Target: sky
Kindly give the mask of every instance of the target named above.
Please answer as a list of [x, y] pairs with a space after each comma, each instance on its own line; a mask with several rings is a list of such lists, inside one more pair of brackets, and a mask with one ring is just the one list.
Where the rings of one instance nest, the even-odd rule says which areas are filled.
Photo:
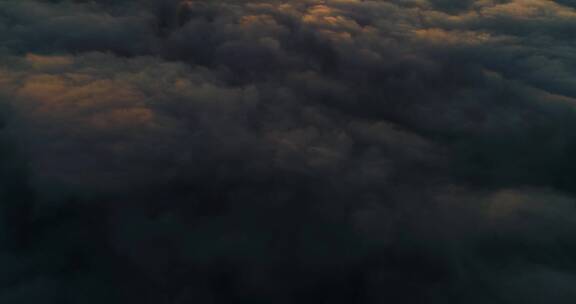
[[245, 303], [450, 304], [576, 303], [576, 85], [576, 0], [82, 0], [0, 0], [0, 287], [0, 304], [46, 303], [239, 304]]

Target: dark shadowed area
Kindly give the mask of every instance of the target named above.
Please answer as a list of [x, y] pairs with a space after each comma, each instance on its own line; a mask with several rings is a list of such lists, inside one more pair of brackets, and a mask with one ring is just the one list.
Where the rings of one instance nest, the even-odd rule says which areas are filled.
[[54, 303], [245, 304], [396, 304], [564, 304], [576, 302], [576, 0], [220, 0], [0, 0], [0, 304]]

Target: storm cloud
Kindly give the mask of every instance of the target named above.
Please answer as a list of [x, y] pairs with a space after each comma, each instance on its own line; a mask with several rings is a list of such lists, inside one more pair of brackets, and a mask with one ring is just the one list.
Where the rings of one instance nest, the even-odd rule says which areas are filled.
[[320, 1], [228, 0], [224, 1], [132, 0], [56, 1], [10, 0], [0, 3], [0, 263], [0, 303], [378, 303], [573, 303], [576, 299], [576, 162], [572, 159], [576, 149], [576, 46], [572, 34], [576, 28], [576, 4], [571, 1], [525, 0], [460, 0]]

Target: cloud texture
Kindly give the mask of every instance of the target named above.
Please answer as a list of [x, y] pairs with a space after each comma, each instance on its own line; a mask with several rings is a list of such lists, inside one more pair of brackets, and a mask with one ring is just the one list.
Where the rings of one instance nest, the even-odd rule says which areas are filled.
[[8, 0], [0, 3], [0, 227], [0, 303], [573, 303], [576, 299], [576, 161], [576, 72], [576, 2], [567, 0], [392, 0], [388, 1], [160, 0]]

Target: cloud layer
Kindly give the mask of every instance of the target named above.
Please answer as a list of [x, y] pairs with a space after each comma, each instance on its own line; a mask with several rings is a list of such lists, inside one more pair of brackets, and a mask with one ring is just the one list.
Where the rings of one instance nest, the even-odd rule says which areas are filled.
[[576, 5], [573, 1], [521, 0], [259, 1], [253, 0], [199, 1], [84, 1], [29, 0], [0, 2], [0, 112], [3, 124], [0, 136], [0, 189], [1, 207], [0, 262], [7, 271], [0, 275], [0, 303], [22, 303], [294, 303], [572, 303], [576, 299], [575, 228], [576, 138], [571, 132], [576, 126], [576, 46], [571, 34], [576, 27]]

